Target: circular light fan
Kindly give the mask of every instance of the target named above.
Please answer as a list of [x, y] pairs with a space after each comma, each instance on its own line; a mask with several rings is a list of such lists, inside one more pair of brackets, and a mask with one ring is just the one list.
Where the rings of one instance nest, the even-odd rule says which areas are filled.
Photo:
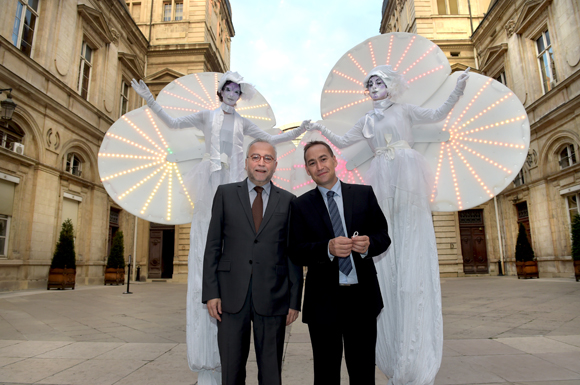
[[[434, 211], [453, 211], [469, 209], [485, 202], [502, 191], [515, 177], [526, 159], [530, 136], [529, 122], [524, 108], [516, 96], [507, 87], [488, 77], [471, 73], [464, 94], [446, 119], [434, 124], [414, 126], [415, 149], [424, 155], [431, 166], [436, 181], [431, 194], [431, 206]], [[360, 118], [372, 108], [372, 101], [364, 96], [362, 82], [368, 71], [380, 64], [390, 64], [406, 76], [410, 88], [400, 97], [399, 102], [416, 104], [426, 108], [438, 108], [448, 97], [453, 90], [459, 73], [449, 76], [449, 63], [441, 63], [442, 52], [431, 42], [417, 35], [402, 33], [394, 33], [374, 37], [356, 46], [341, 58], [329, 75], [322, 94], [321, 111], [324, 120], [319, 122], [341, 136]], [[365, 141], [341, 150], [337, 154], [346, 162], [345, 170], [362, 177], [359, 182], [354, 176], [355, 183], [364, 183], [364, 173], [368, 168], [373, 155]], [[302, 185], [311, 179], [300, 170], [303, 166], [303, 158], [295, 157], [294, 193], [304, 192]], [[380, 62], [379, 58], [385, 57], [387, 61]]]
[[410, 87], [397, 102], [420, 105], [432, 95], [447, 78], [451, 71], [448, 61], [444, 54], [436, 44], [421, 36], [407, 33], [391, 33], [373, 37], [356, 46], [343, 55], [335, 65], [328, 76], [324, 86], [321, 98], [321, 115], [324, 120], [331, 119], [337, 121], [343, 121], [353, 124], [361, 117], [372, 108], [371, 98], [366, 95], [363, 81], [369, 71], [379, 65], [390, 65], [407, 79]]
[[[125, 114], [110, 127], [101, 144], [98, 163], [101, 180], [106, 190], [115, 202], [132, 214], [149, 221], [166, 224], [182, 224], [191, 222], [193, 211], [193, 201], [184, 184], [183, 176], [201, 161], [205, 151], [204, 138], [199, 129], [169, 129], [148, 107], [145, 106]], [[170, 83], [160, 93], [158, 101], [170, 115], [175, 117], [188, 115], [206, 109], [216, 109], [220, 104], [215, 91], [221, 74], [217, 73], [202, 73], [185, 76]], [[251, 120], [262, 129], [271, 129], [275, 123], [273, 112], [264, 97], [258, 93], [249, 101], [240, 100], [236, 109], [241, 115]], [[251, 110], [251, 115], [243, 113]]]

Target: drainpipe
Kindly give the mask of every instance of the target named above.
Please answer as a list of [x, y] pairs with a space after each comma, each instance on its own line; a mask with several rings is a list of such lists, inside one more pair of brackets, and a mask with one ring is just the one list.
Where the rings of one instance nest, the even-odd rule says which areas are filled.
[[504, 264], [503, 250], [502, 245], [502, 241], [500, 229], [500, 223], [499, 219], [498, 206], [497, 198], [498, 197], [494, 196], [494, 202], [496, 218], [496, 222], [498, 234], [498, 240], [500, 255], [500, 261], [502, 273], [504, 275], [506, 275]]

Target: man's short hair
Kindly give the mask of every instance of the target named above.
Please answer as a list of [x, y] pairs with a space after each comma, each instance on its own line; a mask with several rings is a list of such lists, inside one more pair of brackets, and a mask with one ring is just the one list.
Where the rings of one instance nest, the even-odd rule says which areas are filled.
[[304, 148], [304, 160], [306, 164], [306, 152], [312, 147], [316, 145], [321, 145], [325, 146], [328, 150], [330, 155], [333, 157], [335, 156], [331, 148], [326, 142], [317, 140], [314, 140], [307, 143]]
[[248, 146], [246, 152], [246, 157], [250, 155], [249, 154], [250, 149], [254, 144], [259, 143], [266, 143], [273, 147], [274, 152], [274, 156], [277, 161], [277, 151], [275, 146], [269, 141], [265, 139], [257, 138], [256, 137]]

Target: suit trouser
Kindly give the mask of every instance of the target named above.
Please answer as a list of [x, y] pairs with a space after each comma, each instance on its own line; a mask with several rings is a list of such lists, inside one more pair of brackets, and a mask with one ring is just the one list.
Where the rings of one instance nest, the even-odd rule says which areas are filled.
[[358, 285], [339, 287], [340, 302], [343, 308], [339, 313], [338, 319], [334, 322], [322, 323], [308, 323], [309, 330], [313, 352], [314, 372], [314, 385], [339, 385], [341, 381], [340, 377], [343, 348], [344, 344], [345, 359], [351, 385], [362, 385], [375, 384], [375, 351], [377, 332], [377, 322], [376, 317], [362, 314], [357, 304], [357, 298], [361, 298], [362, 293], [358, 294]]
[[252, 300], [252, 282], [250, 281], [247, 297], [241, 311], [237, 313], [228, 313], [224, 312], [221, 316], [222, 321], [218, 323], [218, 344], [222, 368], [222, 385], [245, 385], [246, 371], [246, 366], [250, 345], [251, 323], [253, 323], [254, 343], [258, 368], [258, 380], [260, 385], [281, 385], [282, 362], [285, 332], [286, 315], [278, 316], [263, 316], [256, 313]]

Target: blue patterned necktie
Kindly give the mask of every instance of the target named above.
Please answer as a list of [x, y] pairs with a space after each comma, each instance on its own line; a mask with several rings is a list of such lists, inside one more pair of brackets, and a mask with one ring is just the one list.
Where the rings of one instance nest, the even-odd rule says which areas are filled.
[[[336, 194], [332, 191], [328, 191], [327, 194], [328, 207], [334, 233], [334, 237], [345, 236], [343, 227], [342, 222], [338, 208], [334, 198]], [[347, 258], [338, 257], [339, 270], [344, 274], [348, 276], [352, 269], [352, 265], [350, 256], [346, 257]]]

